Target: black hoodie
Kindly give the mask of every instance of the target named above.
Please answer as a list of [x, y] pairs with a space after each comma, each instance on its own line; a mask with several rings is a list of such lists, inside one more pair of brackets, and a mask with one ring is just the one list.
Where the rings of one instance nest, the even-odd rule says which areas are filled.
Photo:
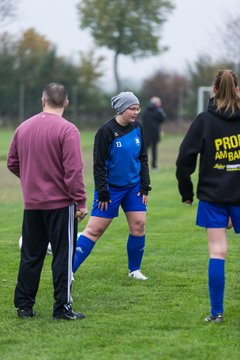
[[146, 144], [150, 144], [159, 142], [160, 138], [160, 134], [161, 126], [165, 121], [166, 115], [162, 107], [157, 107], [154, 103], [150, 102], [145, 109], [142, 116], [143, 133]]
[[240, 205], [240, 110], [236, 109], [233, 115], [230, 111], [217, 111], [213, 98], [211, 98], [208, 106], [208, 110], [199, 114], [193, 122], [181, 144], [176, 164], [177, 168], [176, 175], [178, 182], [179, 191], [182, 197], [182, 201], [192, 201], [194, 195], [193, 188], [193, 184], [191, 180], [191, 174], [195, 171], [198, 154], [200, 154], [198, 183], [197, 188], [197, 197], [198, 199], [216, 203]]

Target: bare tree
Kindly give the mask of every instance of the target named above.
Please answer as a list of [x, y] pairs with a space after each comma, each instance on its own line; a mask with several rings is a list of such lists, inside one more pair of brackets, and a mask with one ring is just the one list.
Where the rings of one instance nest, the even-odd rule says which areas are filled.
[[0, 0], [0, 27], [4, 27], [5, 26], [7, 22], [11, 21], [16, 15], [17, 5], [18, 0]]
[[221, 28], [218, 33], [219, 43], [219, 48], [222, 54], [220, 54], [225, 62], [229, 63], [234, 71], [238, 73], [240, 72], [240, 29], [239, 25], [240, 19], [240, 13], [233, 15], [228, 15], [225, 23], [221, 25]]

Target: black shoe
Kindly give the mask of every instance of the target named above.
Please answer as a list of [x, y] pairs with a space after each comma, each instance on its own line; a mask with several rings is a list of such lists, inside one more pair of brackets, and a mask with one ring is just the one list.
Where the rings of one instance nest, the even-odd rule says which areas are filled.
[[204, 321], [208, 322], [212, 322], [219, 323], [223, 321], [223, 314], [219, 313], [221, 314], [217, 314], [216, 316], [209, 316], [204, 319]]
[[63, 310], [63, 311], [60, 312], [53, 315], [53, 319], [56, 320], [80, 320], [85, 318], [87, 316], [83, 315], [85, 314], [79, 313], [74, 312], [70, 306], [65, 306]]
[[36, 312], [31, 308], [19, 308], [17, 311], [18, 317], [21, 318], [31, 318], [35, 316], [36, 314]]

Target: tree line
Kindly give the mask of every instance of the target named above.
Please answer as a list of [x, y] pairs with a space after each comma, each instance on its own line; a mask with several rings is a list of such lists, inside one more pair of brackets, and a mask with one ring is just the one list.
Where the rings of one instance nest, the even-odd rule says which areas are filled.
[[[81, 126], [94, 127], [98, 125], [106, 118], [111, 117], [110, 100], [111, 94], [102, 88], [100, 81], [104, 74], [102, 70], [103, 57], [96, 56], [93, 51], [80, 54], [78, 64], [73, 63], [70, 59], [57, 56], [55, 46], [44, 37], [39, 34], [33, 29], [29, 29], [17, 40], [6, 33], [0, 36], [0, 120], [2, 125], [15, 125], [30, 116], [39, 111], [41, 103], [41, 93], [44, 86], [50, 82], [61, 82], [68, 88], [70, 103], [66, 115], [77, 124], [81, 124]], [[210, 86], [216, 72], [220, 68], [232, 67], [232, 64], [225, 62], [214, 62], [206, 56], [198, 58], [194, 65], [188, 65], [186, 74], [170, 73], [160, 69], [149, 78], [145, 79], [139, 89], [130, 89], [123, 84], [122, 90], [133, 90], [140, 99], [143, 107], [150, 97], [156, 95], [161, 97], [166, 112], [170, 121], [193, 119], [196, 114], [197, 104], [197, 90], [199, 86]]]
[[[47, 83], [54, 82], [64, 83], [69, 93], [70, 104], [65, 114], [78, 125], [85, 127], [96, 127], [112, 114], [110, 107], [110, 98], [117, 92], [127, 90], [133, 90], [141, 101], [143, 108], [151, 96], [160, 96], [169, 121], [191, 120], [195, 117], [197, 110], [197, 91], [199, 86], [210, 86], [217, 70], [221, 68], [230, 68], [238, 72], [240, 67], [239, 49], [236, 45], [240, 36], [238, 28], [239, 18], [231, 19], [222, 27], [222, 33], [217, 35], [224, 45], [218, 61], [213, 61], [209, 55], [202, 54], [193, 64], [188, 64], [184, 73], [170, 72], [160, 68], [150, 77], [145, 79], [141, 86], [136, 89], [131, 88], [122, 82], [118, 73], [118, 61], [119, 55], [128, 55], [137, 58], [160, 53], [168, 49], [161, 44], [161, 27], [174, 8], [171, 1], [150, 0], [142, 2], [134, 0], [122, 0], [118, 2], [114, 0], [79, 0], [76, 7], [79, 17], [79, 27], [89, 29], [97, 48], [104, 46], [113, 51], [113, 71], [116, 83], [116, 90], [112, 94], [100, 84], [104, 74], [103, 67], [104, 57], [96, 55], [94, 50], [79, 54], [78, 62], [74, 62], [69, 58], [58, 56], [56, 46], [34, 29], [29, 29], [16, 38], [5, 32], [0, 35], [0, 124], [14, 126], [40, 110], [42, 89]], [[2, 0], [0, 8], [0, 19], [4, 20], [12, 18], [16, 9], [16, 2], [12, 0]]]

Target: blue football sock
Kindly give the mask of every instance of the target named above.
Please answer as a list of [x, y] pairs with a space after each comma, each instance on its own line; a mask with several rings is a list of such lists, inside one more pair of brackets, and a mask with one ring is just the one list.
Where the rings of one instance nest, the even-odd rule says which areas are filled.
[[224, 310], [223, 305], [224, 296], [225, 278], [225, 261], [224, 259], [220, 259], [210, 258], [209, 260], [208, 275], [208, 279], [209, 291], [211, 307], [211, 316], [215, 316], [220, 313], [222, 314]]
[[130, 234], [129, 235], [127, 244], [128, 264], [128, 268], [130, 272], [134, 271], [135, 270], [140, 270], [142, 260], [144, 252], [145, 240], [145, 235], [143, 236], [134, 236]]
[[95, 244], [95, 242], [94, 242], [82, 234], [78, 237], [76, 244], [76, 246], [73, 264], [73, 272], [75, 273], [79, 267], [89, 255], [91, 252]]

